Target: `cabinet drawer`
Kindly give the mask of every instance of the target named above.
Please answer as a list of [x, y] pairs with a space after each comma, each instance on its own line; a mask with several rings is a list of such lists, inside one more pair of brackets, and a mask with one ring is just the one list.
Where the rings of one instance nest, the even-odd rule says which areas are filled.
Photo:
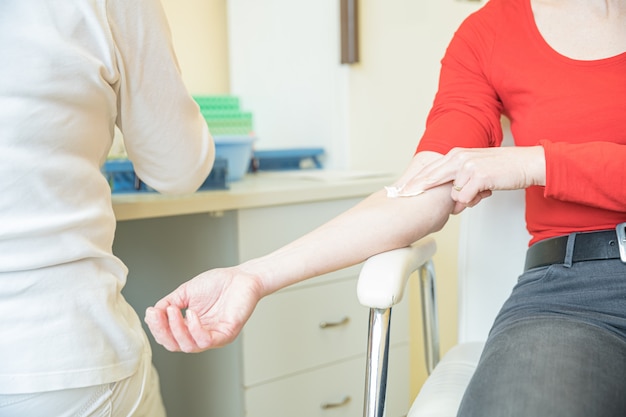
[[[362, 417], [365, 376], [365, 355], [357, 358], [264, 384], [245, 390], [246, 417]], [[387, 417], [401, 417], [406, 415], [409, 407], [409, 375], [408, 364], [409, 352], [408, 343], [392, 347], [390, 351], [389, 374], [387, 394]], [[323, 408], [324, 404], [335, 404], [336, 407]]]
[[[356, 278], [276, 293], [261, 301], [244, 330], [243, 341], [244, 385], [249, 386], [276, 378], [310, 369], [364, 353], [367, 345], [367, 338], [369, 310], [358, 303], [356, 295]], [[408, 302], [404, 302], [394, 309], [391, 334], [391, 343], [408, 342]], [[328, 324], [341, 323], [335, 326], [320, 326], [324, 322]]]
[[[243, 344], [244, 384], [248, 386], [286, 375], [313, 368], [334, 361], [357, 355], [365, 350], [367, 333], [367, 309], [361, 306], [356, 298], [355, 279], [276, 293], [262, 300], [244, 329]], [[323, 321], [328, 324], [341, 323], [334, 326], [322, 327]]]

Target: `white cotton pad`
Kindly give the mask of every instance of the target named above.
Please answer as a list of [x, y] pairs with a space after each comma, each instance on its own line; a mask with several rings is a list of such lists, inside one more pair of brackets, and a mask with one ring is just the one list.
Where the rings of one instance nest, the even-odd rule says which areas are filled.
[[408, 192], [403, 192], [404, 186], [400, 187], [388, 186], [384, 187], [387, 192], [387, 197], [390, 198], [407, 197], [411, 197], [419, 195], [425, 192], [423, 191], [425, 190], [418, 190], [413, 192], [407, 193]]

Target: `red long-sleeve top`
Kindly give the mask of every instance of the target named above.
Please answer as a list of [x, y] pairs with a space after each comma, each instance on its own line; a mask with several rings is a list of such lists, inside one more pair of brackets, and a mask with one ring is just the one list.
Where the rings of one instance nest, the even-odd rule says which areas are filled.
[[624, 173], [626, 162], [626, 53], [604, 59], [583, 61], [568, 58], [555, 51], [546, 43], [535, 24], [529, 0], [491, 0], [481, 9], [468, 17], [456, 32], [443, 58], [438, 92], [427, 120], [426, 129], [417, 151], [430, 150], [445, 154], [453, 147], [499, 147], [502, 141], [501, 115], [508, 117], [516, 146], [544, 146], [546, 160], [546, 187], [533, 186], [526, 190], [526, 221], [533, 243], [539, 240], [578, 231], [609, 229], [626, 220], [626, 180]]

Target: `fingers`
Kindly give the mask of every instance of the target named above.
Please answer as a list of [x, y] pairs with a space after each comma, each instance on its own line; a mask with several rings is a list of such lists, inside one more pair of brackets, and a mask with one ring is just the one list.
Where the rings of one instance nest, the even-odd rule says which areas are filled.
[[201, 351], [200, 349], [191, 335], [181, 311], [174, 307], [168, 307], [167, 310], [168, 321], [171, 333], [174, 339], [176, 340], [179, 350], [188, 353]]
[[169, 319], [165, 309], [150, 307], [146, 311], [144, 321], [148, 326], [157, 343], [160, 344], [170, 351], [181, 351], [180, 347], [176, 339], [170, 331]]
[[183, 317], [182, 311], [188, 307], [188, 302], [185, 297], [186, 291], [185, 283], [176, 290], [156, 303], [154, 307], [147, 309], [145, 315], [145, 321], [154, 337], [156, 341], [170, 351], [197, 352], [204, 349], [197, 343], [188, 326], [189, 317], [193, 315], [194, 319], [194, 329], [196, 332], [204, 330], [199, 322], [199, 318], [190, 310], [186, 310], [186, 317]]
[[417, 189], [426, 190], [431, 188], [448, 184], [450, 188], [451, 199], [457, 204], [452, 212], [460, 212], [466, 207], [473, 207], [483, 198], [488, 197], [495, 188], [495, 179], [502, 178], [504, 174], [497, 171], [502, 165], [499, 150], [493, 149], [472, 149], [454, 148], [444, 156], [426, 165], [409, 180], [404, 189], [405, 194]]
[[464, 202], [457, 201], [453, 210], [451, 214], [458, 214], [462, 212], [466, 208], [470, 208], [476, 206], [483, 199], [488, 197], [492, 195], [492, 191], [487, 190], [479, 193], [471, 200], [467, 202], [463, 203]]
[[[463, 171], [467, 170], [468, 150], [460, 148], [454, 148], [447, 154], [436, 159], [425, 165], [407, 181], [404, 187], [405, 192], [409, 193], [419, 191], [423, 191], [455, 181], [455, 183], [460, 189], [469, 179], [469, 173]], [[465, 179], [460, 178], [465, 175]]]
[[424, 191], [450, 182], [454, 180], [457, 173], [457, 168], [448, 162], [450, 157], [446, 156], [426, 166], [416, 175], [407, 181], [403, 189], [405, 193], [414, 193], [420, 191]]
[[212, 339], [210, 336], [210, 332], [205, 329], [202, 325], [200, 319], [196, 313], [191, 310], [187, 310], [185, 315], [186, 321], [186, 326], [180, 330], [183, 332], [180, 334], [179, 345], [183, 339], [187, 348], [195, 352], [205, 350], [210, 347], [217, 347], [212, 345]]
[[147, 308], [144, 320], [148, 326], [156, 341], [170, 351], [187, 351], [193, 348], [182, 330], [185, 325], [181, 310], [187, 307], [187, 303], [183, 301], [182, 296], [178, 293], [185, 291], [181, 291], [182, 285], [178, 289], [156, 303], [154, 307]]
[[154, 337], [156, 341], [170, 351], [176, 352], [180, 351], [188, 353], [199, 352], [215, 347], [214, 342], [219, 341], [210, 336], [210, 332], [204, 329], [197, 314], [191, 310], [187, 310], [185, 318], [179, 309], [170, 305], [165, 310], [151, 307], [146, 310], [145, 321]]
[[190, 283], [184, 283], [175, 290], [157, 302], [154, 307], [158, 309], [165, 310], [170, 306], [175, 306], [180, 309], [184, 309], [188, 307], [187, 292], [187, 287]]
[[210, 348], [216, 348], [225, 346], [233, 340], [225, 334], [214, 330], [208, 330], [203, 327], [199, 317], [194, 311], [187, 310], [186, 318], [188, 331], [194, 341], [197, 351], [203, 351]]

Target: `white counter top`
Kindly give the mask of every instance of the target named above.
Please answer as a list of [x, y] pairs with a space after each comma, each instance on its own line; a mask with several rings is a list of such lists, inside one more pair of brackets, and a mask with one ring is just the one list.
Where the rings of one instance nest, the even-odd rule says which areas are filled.
[[228, 190], [220, 190], [200, 191], [189, 195], [171, 196], [151, 193], [113, 194], [113, 208], [118, 221], [210, 212], [217, 212], [240, 209], [344, 198], [363, 197], [393, 182], [396, 177], [385, 173], [360, 172], [306, 171], [291, 171], [289, 172], [267, 172], [248, 175], [239, 181], [230, 183]]

